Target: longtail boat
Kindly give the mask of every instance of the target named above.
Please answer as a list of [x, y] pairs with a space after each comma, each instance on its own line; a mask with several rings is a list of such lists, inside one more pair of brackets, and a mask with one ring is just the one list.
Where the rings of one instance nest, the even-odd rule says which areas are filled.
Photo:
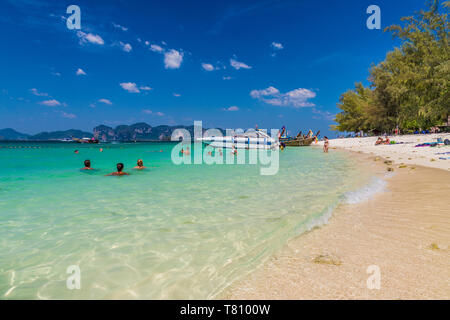
[[319, 130], [315, 135], [314, 135], [311, 130], [307, 135], [302, 135], [302, 131], [300, 131], [300, 133], [294, 138], [291, 137], [287, 138], [280, 138], [280, 143], [284, 143], [286, 146], [291, 147], [301, 147], [310, 146], [316, 139], [320, 132]]

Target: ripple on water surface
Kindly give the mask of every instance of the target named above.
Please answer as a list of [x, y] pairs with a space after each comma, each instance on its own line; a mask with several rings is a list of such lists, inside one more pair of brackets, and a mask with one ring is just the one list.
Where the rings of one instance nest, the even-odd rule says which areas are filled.
[[[38, 148], [0, 148], [0, 257], [0, 294], [3, 298], [90, 299], [115, 298], [183, 299], [212, 298], [233, 281], [255, 267], [293, 236], [303, 232], [329, 215], [330, 209], [348, 192], [370, 180], [369, 174], [358, 170], [354, 160], [341, 153], [324, 154], [316, 149], [289, 149], [280, 154], [280, 170], [276, 176], [260, 176], [258, 166], [242, 165], [189, 165], [176, 166], [169, 160], [173, 144], [148, 144], [103, 145], [104, 152], [100, 153], [98, 147], [60, 144], [35, 144]], [[72, 265], [80, 266], [81, 273], [81, 290], [66, 289], [67, 268]], [[125, 177], [105, 177], [114, 167], [116, 162], [123, 162], [132, 175]], [[82, 172], [78, 170], [85, 159], [90, 159], [96, 171]], [[130, 170], [141, 157], [149, 170], [139, 172]], [[73, 152], [75, 147], [80, 150], [79, 155]]]

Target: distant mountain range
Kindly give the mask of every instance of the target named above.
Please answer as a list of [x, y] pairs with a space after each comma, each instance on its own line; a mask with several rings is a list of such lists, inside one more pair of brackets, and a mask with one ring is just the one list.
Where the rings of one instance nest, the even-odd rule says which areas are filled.
[[20, 133], [11, 128], [8, 128], [4, 129], [0, 129], [0, 140], [28, 140], [30, 136], [29, 135]]
[[24, 140], [41, 141], [56, 140], [68, 138], [68, 139], [75, 138], [92, 137], [92, 133], [86, 132], [79, 130], [72, 130], [49, 132], [42, 132], [35, 135], [30, 135], [18, 132], [16, 130], [9, 128], [4, 129], [0, 129], [0, 140]]
[[194, 126], [174, 126], [162, 125], [154, 127], [151, 126], [146, 123], [137, 123], [132, 125], [120, 125], [115, 128], [103, 125], [98, 126], [94, 128], [92, 133], [71, 129], [72, 130], [49, 132], [44, 132], [34, 135], [29, 135], [21, 133], [9, 128], [5, 129], [0, 129], [0, 140], [23, 140], [46, 141], [66, 139], [77, 138], [89, 138], [94, 137], [102, 141], [166, 141], [170, 140], [173, 132], [177, 129], [186, 129], [193, 138], [194, 130]]

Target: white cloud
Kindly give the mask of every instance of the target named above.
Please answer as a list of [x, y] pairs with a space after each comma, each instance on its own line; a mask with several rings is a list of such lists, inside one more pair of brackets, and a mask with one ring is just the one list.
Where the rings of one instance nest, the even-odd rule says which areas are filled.
[[36, 88], [32, 88], [31, 90], [30, 88], [30, 92], [34, 95], [39, 96], [48, 96], [48, 94], [43, 92], [39, 92]]
[[183, 60], [183, 54], [178, 51], [174, 49], [172, 49], [167, 52], [164, 53], [164, 60], [165, 68], [168, 69], [176, 69], [180, 68], [180, 66]]
[[61, 104], [60, 102], [54, 99], [50, 99], [52, 100], [47, 100], [40, 102], [40, 104], [51, 107], [60, 106]]
[[139, 89], [144, 91], [148, 91], [152, 90], [152, 88], [148, 86], [140, 86]]
[[142, 112], [146, 114], [160, 116], [164, 116], [164, 113], [160, 112], [158, 112], [154, 113], [154, 112], [148, 109], [143, 109]]
[[213, 65], [208, 63], [202, 63], [202, 68], [207, 71], [213, 71], [215, 69]]
[[150, 46], [150, 50], [154, 52], [161, 53], [165, 50], [161, 47], [161, 46], [153, 44]]
[[223, 80], [230, 80], [233, 78], [230, 76], [225, 76], [224, 75]]
[[71, 113], [61, 112], [61, 116], [65, 118], [72, 119], [76, 118], [76, 115]]
[[128, 52], [132, 51], [132, 47], [131, 45], [127, 43], [119, 42], [120, 46], [121, 46], [123, 51]]
[[98, 101], [105, 104], [110, 105], [112, 105], [112, 102], [108, 99], [101, 98], [103, 99], [99, 99]]
[[230, 59], [230, 65], [237, 70], [241, 69], [251, 69], [252, 67], [242, 62], [239, 62], [234, 59]]
[[269, 96], [279, 94], [279, 90], [271, 86], [266, 89], [260, 90], [252, 90], [250, 93], [251, 97], [255, 98], [259, 98], [265, 96]]
[[336, 115], [328, 111], [322, 111], [315, 108], [313, 108], [312, 111], [315, 114], [317, 114], [321, 116], [324, 120], [333, 121], [335, 119]]
[[274, 42], [273, 41], [271, 45], [272, 47], [272, 48], [276, 50], [280, 50], [284, 49], [283, 45], [280, 43]]
[[76, 75], [86, 75], [86, 72], [80, 68], [78, 68], [76, 72]]
[[159, 53], [164, 55], [164, 60], [165, 68], [168, 69], [179, 69], [183, 60], [184, 53], [174, 49], [166, 50], [160, 46], [155, 44], [151, 44], [153, 45], [150, 45], [150, 50], [154, 52]]
[[225, 110], [223, 111], [228, 111], [232, 112], [235, 111], [239, 111], [239, 108], [236, 106], [232, 106], [228, 108], [223, 109]]
[[93, 35], [95, 34], [89, 33], [87, 34], [81, 31], [79, 31], [78, 30], [77, 35], [80, 39], [80, 44], [83, 44], [89, 42], [95, 44], [102, 45], [104, 44], [104, 40], [98, 35]]
[[140, 91], [137, 87], [136, 83], [128, 82], [126, 83], [120, 83], [120, 86], [125, 90], [131, 93], [139, 93]]
[[149, 46], [150, 42], [149, 44], [149, 41], [145, 41], [145, 45]]
[[277, 89], [272, 86], [262, 90], [252, 90], [249, 95], [253, 98], [275, 106], [282, 106], [299, 108], [304, 107], [311, 107], [315, 106], [314, 104], [308, 101], [308, 100], [316, 97], [316, 93], [307, 89], [302, 88], [296, 89], [286, 93], [282, 93]]
[[61, 76], [61, 73], [57, 72], [51, 72], [52, 75], [57, 76]]
[[128, 31], [128, 28], [120, 25], [118, 24], [112, 23], [112, 24], [115, 28], [120, 29], [123, 31]]
[[177, 97], [181, 97], [181, 94], [177, 93], [173, 93], [173, 96]]

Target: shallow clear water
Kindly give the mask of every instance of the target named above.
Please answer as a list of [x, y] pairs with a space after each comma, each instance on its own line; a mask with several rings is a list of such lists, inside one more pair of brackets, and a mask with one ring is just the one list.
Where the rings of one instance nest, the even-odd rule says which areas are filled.
[[[257, 165], [173, 165], [170, 156], [174, 144], [148, 143], [107, 145], [97, 146], [49, 143], [0, 143], [0, 298], [88, 299], [126, 298], [139, 299], [198, 299], [213, 298], [232, 282], [254, 268], [292, 237], [304, 232], [327, 217], [331, 208], [344, 198], [345, 193], [359, 188], [371, 179], [370, 173], [359, 171], [354, 159], [345, 154], [336, 152], [325, 155], [317, 148], [291, 148], [280, 153], [280, 170], [276, 176], [261, 176]], [[75, 264], [81, 269], [81, 290], [70, 290], [66, 288], [67, 268]], [[116, 162], [123, 162], [130, 176], [122, 177], [104, 177], [115, 168]], [[100, 169], [93, 172], [80, 172], [84, 159], [91, 159], [93, 167]], [[142, 158], [148, 170], [139, 172], [132, 170], [138, 158]]]

